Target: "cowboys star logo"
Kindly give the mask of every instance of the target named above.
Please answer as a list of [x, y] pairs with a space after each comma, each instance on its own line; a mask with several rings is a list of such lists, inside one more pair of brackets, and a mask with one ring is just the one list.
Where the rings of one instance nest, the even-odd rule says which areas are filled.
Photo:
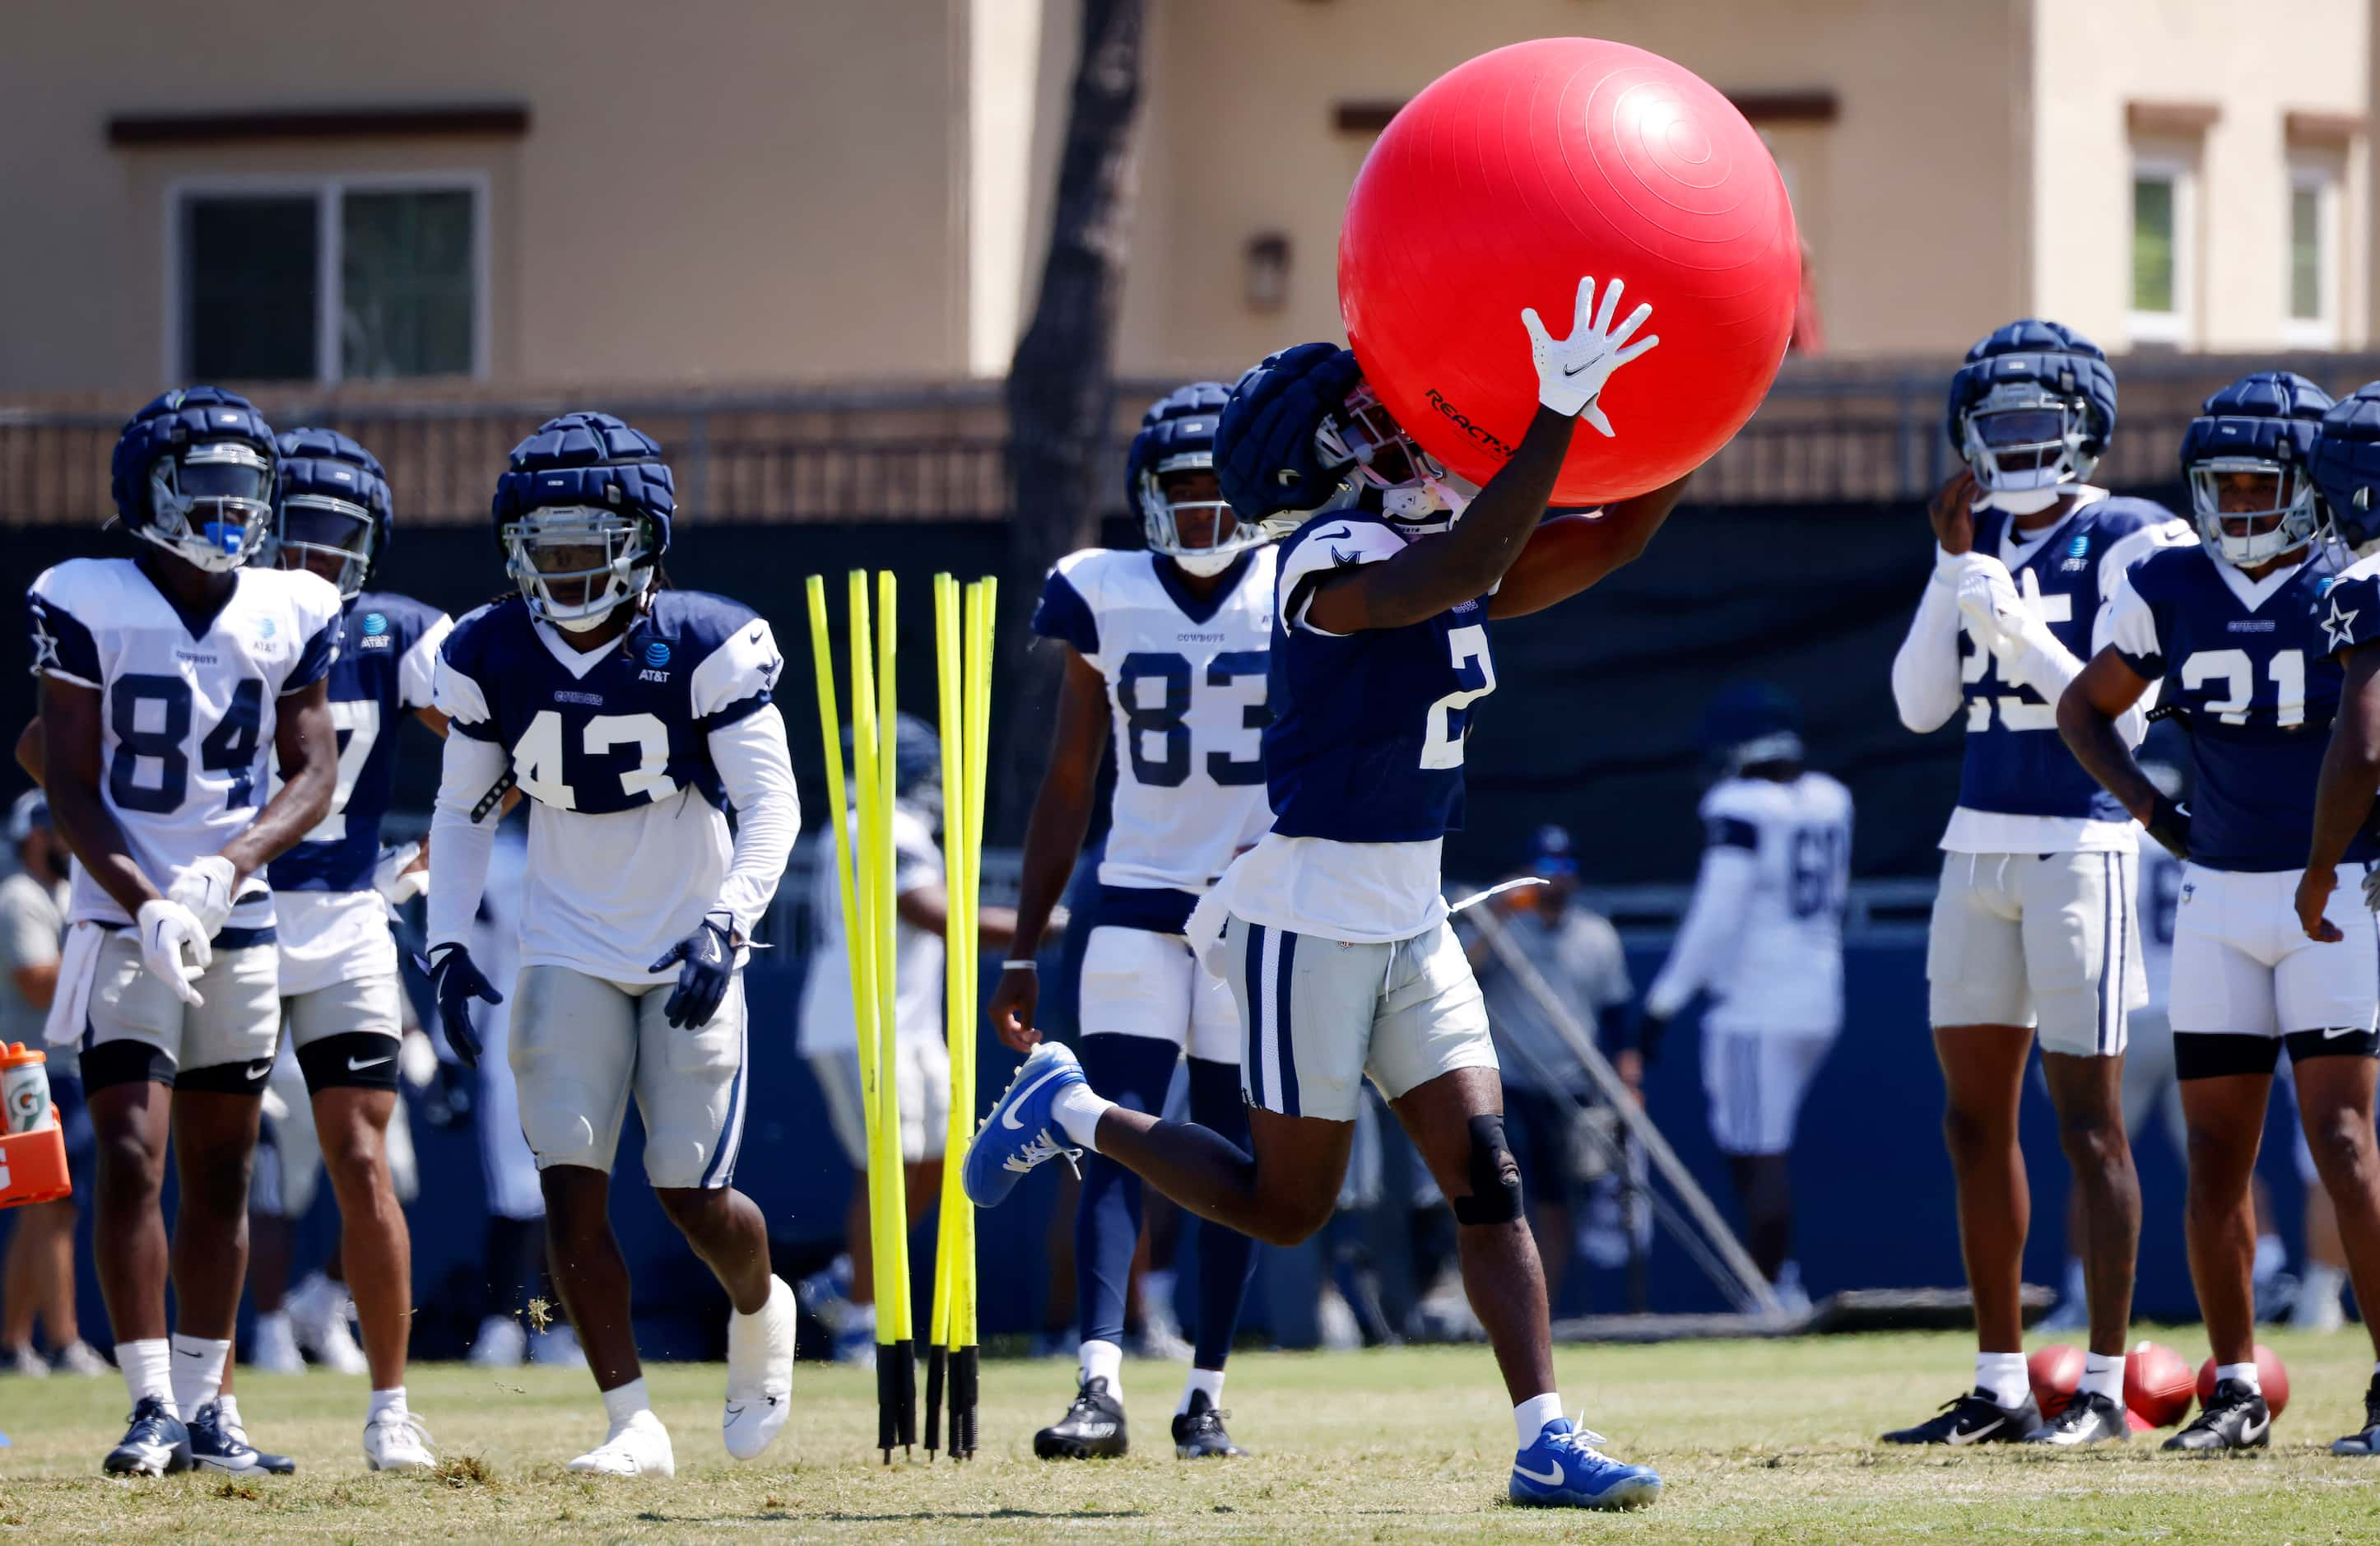
[[48, 629], [46, 624], [46, 609], [38, 606], [33, 609], [33, 635], [34, 657], [31, 669], [37, 676], [54, 669], [63, 671], [63, 666], [57, 651], [58, 639]]
[[2357, 642], [2352, 634], [2351, 626], [2360, 615], [2360, 609], [2347, 609], [2343, 607], [2341, 598], [2334, 591], [2329, 615], [2319, 621], [2328, 637], [2329, 649], [2334, 652], [2344, 650]]

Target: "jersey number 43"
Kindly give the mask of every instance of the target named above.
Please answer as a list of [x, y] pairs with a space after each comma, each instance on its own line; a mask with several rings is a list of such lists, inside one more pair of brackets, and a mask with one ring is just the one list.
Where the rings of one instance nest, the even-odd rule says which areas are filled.
[[[587, 810], [613, 812], [639, 803], [662, 801], [676, 794], [678, 786], [666, 771], [669, 754], [668, 730], [660, 717], [650, 712], [590, 716], [577, 730], [576, 749], [567, 746], [572, 737], [563, 713], [549, 709], [537, 713], [511, 751], [517, 784], [526, 795], [554, 810], [580, 810], [580, 789], [571, 777], [574, 769], [579, 781], [591, 777], [616, 776], [620, 794], [613, 799], [590, 794]], [[622, 747], [638, 753], [634, 764], [618, 766], [613, 754]]]

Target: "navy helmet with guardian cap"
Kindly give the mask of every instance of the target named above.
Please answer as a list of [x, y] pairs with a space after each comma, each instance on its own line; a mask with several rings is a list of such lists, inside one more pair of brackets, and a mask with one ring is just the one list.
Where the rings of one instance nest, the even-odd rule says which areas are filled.
[[2105, 452], [2118, 415], [2116, 379], [2102, 351], [2092, 341], [2056, 323], [2025, 318], [1997, 330], [1972, 347], [1950, 383], [1947, 407], [1947, 433], [1987, 493], [2024, 493], [2087, 481]]
[[2315, 484], [2309, 468], [2324, 415], [2333, 405], [2329, 396], [2306, 378], [2289, 371], [2259, 371], [2245, 376], [2210, 396], [2185, 432], [2179, 459], [2190, 490], [2192, 513], [2204, 543], [2228, 564], [2255, 566], [2303, 548], [2314, 539], [2321, 521]]
[[2380, 382], [2373, 382], [2335, 403], [2323, 416], [2309, 464], [2312, 476], [2334, 532], [2362, 557], [2380, 541]]
[[1470, 494], [1392, 419], [1367, 383], [1353, 351], [1318, 341], [1270, 354], [1236, 383], [1217, 427], [1214, 456], [1224, 495], [1243, 521], [1264, 526], [1269, 535], [1285, 536], [1320, 511], [1361, 505], [1411, 534], [1444, 530], [1458, 517]]
[[111, 457], [111, 493], [124, 528], [201, 569], [223, 573], [238, 567], [255, 554], [269, 529], [274, 477], [274, 432], [247, 399], [218, 387], [196, 386], [165, 393], [144, 406], [124, 425]]
[[657, 442], [611, 414], [581, 411], [553, 418], [514, 448], [492, 501], [493, 520], [511, 574], [533, 615], [576, 632], [590, 631], [624, 603], [638, 598], [650, 587], [668, 545], [675, 505], [673, 474]]
[[370, 451], [344, 433], [324, 428], [303, 428], [285, 432], [277, 440], [278, 465], [272, 530], [264, 557], [283, 566], [308, 566], [314, 558], [336, 564], [332, 578], [345, 599], [351, 600], [360, 593], [393, 538], [393, 499], [382, 466]]
[[1268, 534], [1258, 523], [1239, 521], [1224, 498], [1182, 497], [1209, 491], [1183, 485], [1200, 475], [1213, 477], [1216, 427], [1231, 391], [1220, 382], [1196, 382], [1178, 388], [1148, 408], [1127, 455], [1126, 496], [1141, 515], [1148, 549], [1166, 555], [1190, 574], [1205, 577], [1222, 573], [1243, 553], [1268, 541]]

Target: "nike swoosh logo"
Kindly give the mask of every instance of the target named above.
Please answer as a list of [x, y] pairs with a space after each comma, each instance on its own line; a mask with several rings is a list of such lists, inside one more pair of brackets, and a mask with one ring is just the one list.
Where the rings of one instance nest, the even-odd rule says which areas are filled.
[[270, 1073], [272, 1066], [271, 1061], [249, 1066], [244, 1077], [250, 1081], [261, 1079]]
[[2270, 1419], [2268, 1418], [2263, 1421], [2243, 1428], [2240, 1436], [2242, 1443], [2252, 1443], [2263, 1437], [2269, 1428]]
[[185, 1356], [199, 1357], [205, 1356], [203, 1350], [183, 1348], [176, 1350]]
[[1565, 368], [1564, 371], [1565, 377], [1573, 377], [1599, 364], [1606, 358], [1606, 354], [1599, 354], [1593, 359], [1578, 366]]
[[1317, 533], [1312, 540], [1318, 542], [1327, 542], [1352, 537], [1352, 529], [1350, 525], [1343, 524], [1332, 531]]
[[369, 1060], [358, 1059], [351, 1056], [347, 1061], [346, 1066], [349, 1071], [359, 1071], [363, 1069], [379, 1065], [392, 1061], [395, 1054], [391, 1053]]
[[1955, 1429], [1947, 1435], [1946, 1442], [1953, 1447], [1975, 1443], [1986, 1437], [2005, 1425], [2006, 1418], [1997, 1418], [1981, 1428], [1962, 1433]]
[[1062, 1066], [1053, 1068], [1021, 1092], [1002, 1112], [1002, 1124], [1006, 1129], [1023, 1131], [1023, 1124], [1016, 1120], [1015, 1110], [1033, 1093], [1044, 1085], [1062, 1076], [1067, 1071]]
[[1516, 1474], [1531, 1481], [1547, 1486], [1560, 1486], [1564, 1484], [1563, 1474], [1559, 1467], [1550, 1465], [1547, 1472], [1541, 1475], [1516, 1460], [1514, 1469]]

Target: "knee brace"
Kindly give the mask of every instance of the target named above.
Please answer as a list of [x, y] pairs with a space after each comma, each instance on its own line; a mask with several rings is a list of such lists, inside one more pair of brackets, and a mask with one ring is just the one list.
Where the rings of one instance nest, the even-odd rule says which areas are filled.
[[1459, 1224], [1486, 1225], [1511, 1223], [1522, 1217], [1522, 1185], [1519, 1165], [1507, 1142], [1500, 1115], [1472, 1116], [1468, 1123], [1470, 1144], [1468, 1165], [1471, 1196], [1453, 1199], [1452, 1208]]

